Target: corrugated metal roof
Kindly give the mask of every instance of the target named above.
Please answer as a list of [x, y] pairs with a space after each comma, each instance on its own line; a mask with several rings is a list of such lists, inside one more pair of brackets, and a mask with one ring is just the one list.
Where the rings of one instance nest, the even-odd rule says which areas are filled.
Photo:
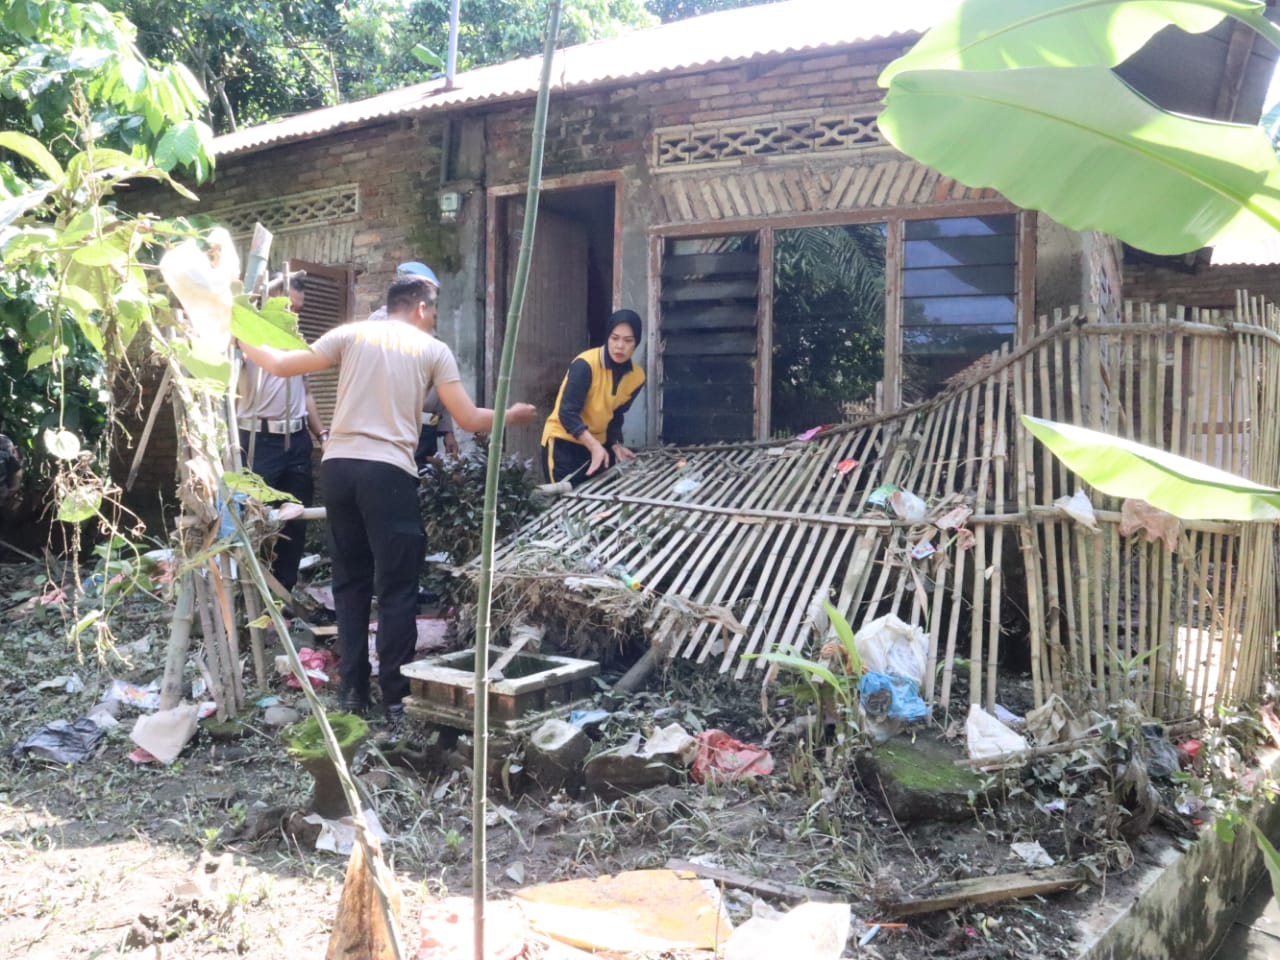
[[[743, 62], [767, 56], [869, 42], [922, 32], [957, 5], [958, 0], [790, 0], [692, 18], [556, 51], [552, 74], [553, 90], [577, 90], [660, 75]], [[230, 156], [384, 119], [472, 104], [534, 96], [538, 86], [542, 57], [532, 57], [457, 74], [454, 89], [446, 91], [443, 78], [406, 87], [358, 101], [324, 108], [217, 137], [213, 143], [217, 156]]]
[[1233, 265], [1244, 265], [1263, 266], [1280, 264], [1280, 236], [1263, 240], [1231, 242], [1222, 243], [1213, 247], [1210, 262], [1212, 266]]

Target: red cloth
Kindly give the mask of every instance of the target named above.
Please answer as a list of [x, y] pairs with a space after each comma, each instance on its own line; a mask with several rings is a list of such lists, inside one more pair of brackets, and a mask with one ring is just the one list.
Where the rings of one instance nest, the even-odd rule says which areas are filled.
[[722, 782], [754, 776], [771, 774], [774, 767], [773, 757], [765, 747], [745, 744], [731, 737], [723, 730], [711, 729], [697, 735], [698, 752], [692, 764], [691, 777], [696, 782]]

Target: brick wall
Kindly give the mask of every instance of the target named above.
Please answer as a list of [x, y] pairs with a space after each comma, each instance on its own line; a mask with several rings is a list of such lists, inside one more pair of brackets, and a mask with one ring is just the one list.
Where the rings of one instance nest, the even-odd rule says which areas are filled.
[[1237, 290], [1244, 290], [1253, 296], [1260, 296], [1280, 304], [1280, 266], [1225, 265], [1221, 266], [1202, 266], [1193, 273], [1147, 263], [1125, 263], [1123, 295], [1126, 300], [1234, 310]]
[[[759, 116], [781, 111], [802, 111], [878, 101], [883, 95], [874, 81], [884, 66], [902, 52], [900, 47], [863, 48], [801, 60], [794, 58], [769, 60], [570, 95], [552, 92], [548, 113], [547, 141], [544, 159], [544, 177], [645, 166], [648, 159], [648, 135], [656, 127]], [[526, 181], [534, 112], [526, 102], [514, 107], [492, 108], [487, 117], [487, 183], [491, 186]]]

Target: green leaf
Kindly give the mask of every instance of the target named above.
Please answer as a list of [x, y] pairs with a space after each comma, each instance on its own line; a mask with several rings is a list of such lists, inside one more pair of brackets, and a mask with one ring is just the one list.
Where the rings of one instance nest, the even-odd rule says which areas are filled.
[[59, 182], [65, 177], [62, 167], [46, 147], [33, 137], [17, 131], [0, 132], [0, 147], [9, 149], [35, 165], [50, 181]]
[[798, 655], [778, 652], [773, 652], [760, 655], [759, 659], [786, 667], [831, 685], [835, 690], [843, 689], [842, 681], [829, 669], [818, 663]]
[[140, 93], [146, 88], [148, 80], [148, 72], [146, 66], [135, 58], [122, 58], [120, 65], [120, 74], [122, 81], [127, 89], [134, 93]]
[[279, 304], [287, 304], [287, 298], [271, 298], [259, 312], [250, 305], [247, 296], [240, 296], [234, 301], [231, 323], [231, 332], [233, 336], [253, 346], [269, 346], [285, 350], [308, 350], [309, 346], [296, 332], [297, 317]]
[[27, 359], [26, 368], [29, 372], [39, 366], [52, 362], [53, 354], [53, 348], [49, 345], [43, 345], [38, 347], [30, 353]]
[[22, 216], [29, 210], [43, 203], [51, 191], [42, 189], [0, 201], [0, 226], [7, 225]]
[[60, 294], [63, 304], [70, 307], [78, 315], [86, 315], [102, 309], [101, 305], [97, 299], [91, 292], [73, 284], [65, 284], [61, 289]]
[[1228, 236], [1235, 240], [1272, 236], [1280, 226], [1280, 163], [1260, 128], [1166, 114], [1141, 97], [1104, 67], [1030, 68], [992, 72], [912, 71], [895, 77], [878, 124], [896, 148], [970, 187], [991, 187], [1022, 207], [1044, 211], [1061, 224], [1080, 231], [1100, 230], [1151, 253], [1174, 254], [1196, 249]]
[[195, 122], [188, 120], [172, 125], [165, 133], [156, 147], [154, 155], [155, 164], [167, 172], [177, 166], [190, 163], [198, 156], [203, 147], [199, 131]]
[[280, 501], [301, 502], [296, 496], [276, 489], [270, 486], [257, 474], [247, 468], [242, 468], [235, 471], [229, 471], [223, 474], [223, 480], [229, 490], [242, 493], [261, 503], [267, 503]]
[[82, 487], [71, 490], [63, 497], [58, 506], [57, 519], [64, 522], [77, 523], [90, 519], [97, 514], [102, 502], [101, 492], [95, 489]]
[[75, 459], [79, 455], [81, 448], [80, 440], [75, 434], [63, 429], [58, 430], [46, 429], [43, 433], [43, 437], [46, 448], [51, 455], [58, 459], [69, 460]]
[[82, 315], [78, 312], [73, 312], [77, 325], [88, 342], [99, 354], [106, 355], [105, 342], [102, 331], [92, 319], [86, 315]]
[[891, 63], [879, 77], [880, 86], [887, 87], [900, 72], [924, 69], [962, 69], [984, 71], [1037, 66], [1116, 66], [1143, 47], [1158, 32], [1171, 24], [1188, 33], [1202, 33], [1218, 25], [1226, 15], [1235, 17], [1280, 45], [1280, 31], [1264, 17], [1265, 4], [1248, 0], [1017, 0], [967, 0], [944, 21], [931, 28], [909, 52]]
[[87, 267], [124, 267], [127, 263], [127, 256], [124, 251], [110, 243], [101, 241], [78, 248], [72, 255], [73, 261]]
[[845, 650], [852, 667], [852, 675], [861, 676], [863, 669], [863, 665], [855, 644], [854, 632], [846, 619], [833, 604], [824, 600], [823, 607], [837, 636]]
[[441, 70], [445, 69], [446, 65], [443, 59], [433, 51], [428, 48], [422, 43], [418, 43], [409, 51], [421, 64], [436, 70]]
[[220, 354], [215, 354], [195, 345], [176, 343], [174, 349], [180, 363], [193, 376], [222, 384], [225, 389], [230, 380], [231, 366], [229, 358]]
[[56, 244], [59, 238], [56, 232], [50, 229], [30, 227], [21, 230], [14, 236], [3, 243], [3, 258], [6, 262], [13, 263], [44, 256], [49, 249]]
[[1280, 519], [1280, 489], [1260, 485], [1231, 473], [1136, 442], [1076, 426], [1049, 421], [1024, 415], [1021, 422], [1059, 459], [1091, 486], [1113, 496], [1141, 500], [1185, 520], [1203, 519], [1237, 521]]
[[1274, 898], [1280, 903], [1280, 854], [1260, 828], [1252, 821], [1247, 819], [1243, 821], [1254, 835], [1255, 841], [1263, 856], [1271, 884]]

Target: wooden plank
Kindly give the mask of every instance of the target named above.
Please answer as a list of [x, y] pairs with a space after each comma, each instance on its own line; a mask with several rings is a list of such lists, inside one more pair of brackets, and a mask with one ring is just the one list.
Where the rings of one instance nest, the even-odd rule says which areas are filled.
[[667, 861], [666, 868], [673, 870], [691, 872], [699, 876], [717, 881], [731, 887], [748, 890], [758, 894], [789, 900], [835, 903], [847, 902], [847, 898], [837, 893], [755, 877], [735, 870], [673, 858]]
[[703, 333], [683, 333], [666, 337], [664, 356], [670, 357], [735, 354], [755, 356], [756, 336], [754, 330], [743, 331], [719, 331]]
[[887, 916], [898, 917], [915, 915], [1047, 894], [1077, 888], [1085, 882], [1080, 868], [1075, 865], [976, 878], [938, 884], [928, 895], [880, 903]]

